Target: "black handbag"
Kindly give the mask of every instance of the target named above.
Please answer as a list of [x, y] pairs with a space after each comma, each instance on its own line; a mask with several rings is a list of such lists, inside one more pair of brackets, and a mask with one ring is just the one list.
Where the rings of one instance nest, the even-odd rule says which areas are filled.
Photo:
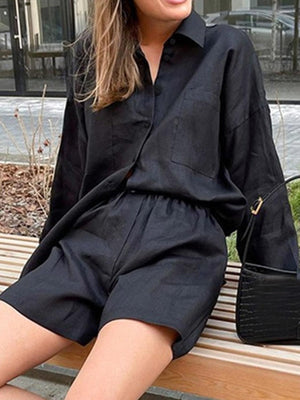
[[252, 263], [246, 261], [247, 253], [256, 218], [261, 208], [272, 196], [280, 187], [295, 179], [300, 178], [300, 174], [289, 178], [277, 186], [269, 193], [266, 196], [258, 198], [251, 207], [251, 216], [243, 237], [245, 244], [242, 260], [242, 264], [238, 287], [236, 307], [236, 324], [237, 334], [242, 342], [250, 344], [270, 343], [279, 344], [300, 344], [300, 268], [296, 271], [291, 271], [270, 266], [260, 265]]

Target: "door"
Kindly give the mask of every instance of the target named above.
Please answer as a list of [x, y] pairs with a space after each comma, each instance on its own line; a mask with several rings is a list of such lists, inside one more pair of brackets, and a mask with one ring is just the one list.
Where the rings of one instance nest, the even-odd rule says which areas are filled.
[[37, 95], [41, 94], [46, 84], [47, 95], [65, 95], [65, 51], [62, 43], [74, 40], [74, 17], [72, 0], [0, 0], [1, 10], [1, 27], [3, 31], [3, 51], [0, 47], [0, 94], [9, 91], [22, 95]]

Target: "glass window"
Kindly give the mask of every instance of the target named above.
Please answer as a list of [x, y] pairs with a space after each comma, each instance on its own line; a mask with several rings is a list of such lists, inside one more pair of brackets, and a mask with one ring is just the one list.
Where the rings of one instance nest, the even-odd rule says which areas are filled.
[[12, 55], [11, 42], [11, 36], [9, 19], [8, 8], [8, 0], [0, 0], [0, 90], [5, 90], [14, 91], [15, 89], [14, 72]]
[[258, 15], [256, 20], [255, 22], [255, 26], [258, 28], [263, 28], [270, 29], [271, 31], [273, 23], [271, 18], [268, 18], [264, 16], [260, 15]]
[[62, 5], [60, 0], [39, 0], [38, 3], [39, 7], [39, 11], [41, 30], [41, 43], [57, 43], [63, 41], [62, 22], [62, 8], [61, 10]]
[[85, 29], [89, 22], [90, 9], [91, 9], [93, 0], [74, 0], [75, 21], [75, 27], [76, 35], [77, 35]]
[[268, 7], [271, 5], [269, 4], [273, 2], [269, 0], [258, 0], [257, 3], [258, 3], [257, 6], [260, 7]]
[[251, 21], [250, 14], [245, 13], [243, 14], [238, 14], [232, 13], [234, 14], [230, 14], [228, 18], [228, 23], [231, 25], [235, 25], [241, 27], [247, 27], [251, 26]]
[[0, 49], [7, 50], [10, 48], [10, 36], [9, 19], [7, 5], [7, 0], [1, 0], [0, 3]]
[[[212, 1], [208, 0], [194, 0], [195, 9], [203, 18], [207, 23], [226, 24], [230, 25], [239, 29], [243, 29], [249, 36], [253, 44], [259, 58], [262, 70], [264, 75], [267, 98], [271, 101], [300, 101], [300, 23], [299, 27], [298, 40], [295, 36], [295, 25], [294, 0], [278, 0], [275, 4], [275, 8], [272, 0], [233, 0], [229, 1], [216, 0]], [[295, 50], [296, 38], [299, 44]]]

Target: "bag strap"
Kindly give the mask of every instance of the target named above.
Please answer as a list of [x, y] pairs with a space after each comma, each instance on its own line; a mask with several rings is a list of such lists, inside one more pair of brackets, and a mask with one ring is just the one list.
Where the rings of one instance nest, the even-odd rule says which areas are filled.
[[[242, 260], [242, 264], [246, 263], [246, 258], [248, 251], [250, 241], [253, 231], [255, 222], [255, 218], [258, 214], [264, 204], [283, 186], [292, 181], [300, 178], [300, 174], [291, 176], [271, 190], [272, 191], [264, 196], [259, 196], [254, 202], [250, 208], [251, 215], [247, 226], [241, 240], [242, 241], [246, 239]], [[297, 273], [297, 279], [300, 279], [300, 268], [298, 268]]]

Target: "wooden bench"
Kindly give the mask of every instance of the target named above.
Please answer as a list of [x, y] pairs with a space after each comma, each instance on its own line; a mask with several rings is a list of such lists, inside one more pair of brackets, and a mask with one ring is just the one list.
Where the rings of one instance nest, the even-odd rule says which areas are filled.
[[[203, 333], [194, 348], [186, 355], [172, 362], [152, 385], [222, 400], [295, 400], [300, 399], [300, 346], [287, 346], [279, 345], [255, 346], [242, 344], [235, 333], [235, 304], [240, 264], [229, 262], [226, 273], [227, 284], [222, 288], [218, 301]], [[2, 291], [17, 279], [25, 262], [37, 245], [38, 241], [34, 238], [12, 235], [0, 234], [0, 291]], [[93, 345], [94, 340], [85, 347], [73, 344], [47, 361], [47, 364], [71, 368], [80, 369]]]
[[52, 62], [52, 70], [53, 76], [56, 76], [56, 58], [64, 57], [64, 52], [59, 50], [55, 51], [44, 51], [38, 50], [36, 51], [29, 51], [28, 53], [28, 57], [31, 58], [35, 58], [40, 59], [42, 60], [42, 64], [43, 76], [45, 77], [47, 72], [45, 60], [47, 58], [51, 58]]

